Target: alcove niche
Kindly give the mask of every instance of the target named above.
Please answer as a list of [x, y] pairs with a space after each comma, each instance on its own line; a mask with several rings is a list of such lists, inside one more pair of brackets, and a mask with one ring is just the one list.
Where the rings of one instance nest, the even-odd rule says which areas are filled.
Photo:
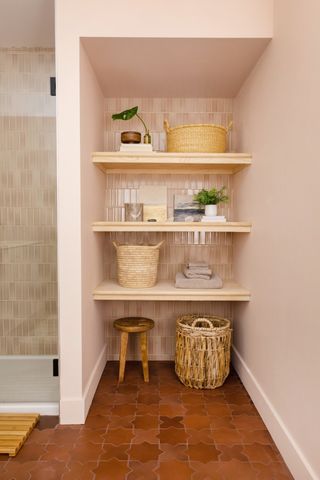
[[[227, 283], [233, 280], [233, 244], [235, 235], [249, 235], [250, 227], [245, 232], [207, 231], [154, 232], [120, 231], [93, 232], [93, 223], [100, 221], [122, 221], [124, 217], [124, 202], [136, 202], [139, 185], [167, 185], [169, 216], [172, 216], [174, 194], [191, 194], [202, 188], [227, 186], [230, 202], [219, 209], [229, 220], [236, 222], [251, 220], [236, 218], [236, 193], [233, 188], [233, 175], [214, 170], [210, 173], [198, 170], [175, 173], [166, 168], [147, 173], [134, 169], [115, 169], [113, 174], [106, 174], [92, 163], [92, 152], [119, 152], [121, 130], [142, 130], [142, 124], [136, 118], [126, 122], [112, 120], [111, 114], [137, 105], [140, 113], [151, 132], [154, 151], [166, 151], [166, 135], [162, 124], [166, 118], [172, 126], [196, 123], [213, 123], [227, 126], [233, 119], [233, 100], [270, 40], [265, 38], [236, 39], [162, 38], [81, 38], [80, 47], [81, 192], [82, 230], [83, 304], [88, 314], [95, 312], [94, 321], [105, 322], [105, 337], [108, 359], [118, 359], [119, 337], [112, 327], [113, 320], [119, 317], [141, 315], [154, 319], [155, 327], [149, 334], [149, 359], [154, 360], [173, 360], [175, 347], [175, 319], [181, 313], [208, 313], [232, 318], [234, 300], [198, 298], [180, 300], [166, 296], [149, 299], [132, 295], [128, 301], [123, 296], [115, 299], [110, 296], [105, 300], [94, 299], [93, 292], [105, 279], [115, 286], [116, 278], [116, 257], [112, 242], [133, 243], [165, 241], [160, 253], [159, 280], [172, 285], [175, 273], [181, 270], [186, 260], [206, 260]], [[229, 136], [228, 152], [237, 152], [236, 126]], [[138, 346], [133, 338], [128, 351], [128, 359], [139, 359]], [[250, 294], [244, 290], [243, 300], [248, 301]]]

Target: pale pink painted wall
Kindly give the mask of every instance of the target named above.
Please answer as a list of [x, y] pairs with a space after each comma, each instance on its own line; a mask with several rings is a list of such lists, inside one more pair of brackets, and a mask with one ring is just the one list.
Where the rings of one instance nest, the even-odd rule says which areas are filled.
[[[238, 193], [235, 203], [238, 218], [253, 219], [253, 231], [248, 237], [237, 236], [234, 260], [236, 278], [252, 291], [252, 301], [235, 312], [234, 344], [243, 361], [236, 354], [235, 363], [256, 400], [262, 414], [296, 479], [320, 478], [319, 436], [320, 424], [319, 407], [320, 403], [319, 348], [320, 326], [319, 278], [320, 264], [319, 189], [320, 167], [319, 157], [320, 145], [319, 125], [320, 83], [320, 31], [319, 27], [320, 5], [319, 0], [310, 0], [302, 5], [299, 0], [276, 0], [275, 5], [275, 29], [274, 38], [235, 100], [235, 120], [239, 150], [253, 152], [253, 167], [237, 175], [235, 189]], [[253, 381], [259, 385], [266, 398], [266, 405], [260, 398]]]
[[[147, 37], [247, 37], [272, 37], [272, 22], [273, 0], [227, 0], [223, 2], [219, 0], [202, 0], [197, 3], [181, 0], [166, 4], [162, 1], [151, 2], [146, 0], [141, 0], [135, 3], [134, 10], [130, 0], [121, 1], [89, 0], [79, 2], [78, 0], [56, 0], [55, 5], [56, 70], [57, 76], [57, 137], [58, 215], [59, 327], [61, 370], [60, 388], [61, 396], [61, 418], [63, 423], [82, 423], [85, 409], [85, 393], [92, 388], [91, 376], [85, 386], [85, 383], [95, 358], [97, 362], [101, 354], [99, 342], [95, 343], [100, 327], [96, 322], [91, 332], [92, 340], [89, 356], [84, 356], [82, 349], [86, 341], [84, 325], [90, 320], [84, 318], [82, 298], [88, 299], [86, 307], [90, 310], [90, 292], [83, 289], [90, 286], [84, 283], [83, 277], [86, 273], [84, 268], [83, 249], [81, 244], [82, 228], [80, 157], [80, 58], [79, 47], [80, 37], [88, 36]], [[91, 190], [92, 197], [96, 195], [96, 188]]]
[[94, 218], [104, 218], [105, 186], [105, 174], [92, 166], [91, 155], [93, 151], [102, 151], [104, 144], [104, 98], [84, 48], [80, 44], [80, 129], [81, 151], [81, 195], [82, 227], [82, 341], [83, 369], [82, 373], [83, 391], [88, 382], [97, 361], [97, 354], [102, 354], [105, 347], [104, 336], [104, 324], [103, 311], [101, 303], [93, 301], [92, 294], [93, 289], [104, 279], [103, 257], [104, 253], [104, 240], [103, 235], [93, 235], [91, 225]]

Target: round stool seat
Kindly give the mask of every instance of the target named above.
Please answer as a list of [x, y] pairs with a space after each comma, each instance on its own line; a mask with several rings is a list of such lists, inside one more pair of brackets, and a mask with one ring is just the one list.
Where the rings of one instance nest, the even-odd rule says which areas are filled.
[[114, 322], [114, 327], [119, 330], [124, 332], [133, 333], [146, 332], [154, 327], [154, 322], [152, 319], [141, 317], [123, 317], [125, 318], [116, 319]]

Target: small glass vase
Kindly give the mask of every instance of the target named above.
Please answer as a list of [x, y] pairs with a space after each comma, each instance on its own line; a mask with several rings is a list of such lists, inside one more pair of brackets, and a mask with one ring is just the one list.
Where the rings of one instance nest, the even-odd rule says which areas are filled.
[[125, 221], [128, 222], [139, 222], [143, 220], [143, 203], [126, 203], [124, 204], [125, 210]]

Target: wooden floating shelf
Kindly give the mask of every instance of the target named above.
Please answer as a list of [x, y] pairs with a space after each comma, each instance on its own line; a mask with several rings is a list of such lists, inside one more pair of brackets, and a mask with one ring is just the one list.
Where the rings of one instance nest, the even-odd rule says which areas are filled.
[[94, 222], [91, 229], [95, 232], [221, 232], [250, 233], [252, 224], [248, 222], [222, 222], [220, 223], [198, 222], [121, 222]]
[[250, 291], [233, 282], [225, 282], [223, 288], [219, 289], [185, 289], [175, 288], [173, 282], [165, 281], [159, 281], [153, 288], [134, 289], [121, 287], [116, 281], [112, 280], [102, 282], [94, 291], [92, 297], [96, 300], [131, 300], [176, 301], [250, 301]]
[[107, 174], [128, 172], [139, 173], [159, 173], [164, 172], [179, 174], [192, 173], [215, 174], [233, 174], [252, 164], [252, 158], [250, 154], [242, 153], [225, 153], [221, 154], [199, 153], [179, 153], [157, 152], [96, 152], [92, 154], [92, 162]]

